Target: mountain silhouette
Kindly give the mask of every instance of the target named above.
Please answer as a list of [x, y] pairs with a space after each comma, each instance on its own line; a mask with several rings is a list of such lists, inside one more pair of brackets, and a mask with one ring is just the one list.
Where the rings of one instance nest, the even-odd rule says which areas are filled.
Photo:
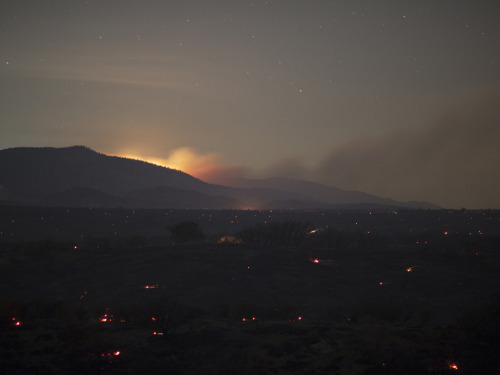
[[25, 147], [0, 150], [0, 201], [6, 204], [82, 207], [182, 208], [238, 209], [251, 208], [331, 208], [349, 205], [360, 207], [364, 205], [374, 205], [386, 207], [407, 207], [438, 208], [426, 202], [402, 203], [360, 192], [345, 190], [305, 181], [277, 178], [262, 180], [241, 179], [236, 187], [223, 186], [206, 183], [184, 172], [156, 165], [142, 161], [102, 154], [82, 145], [64, 148], [29, 148]]
[[356, 207], [361, 204], [374, 207], [379, 206], [396, 206], [401, 205], [411, 208], [430, 208], [435, 209], [439, 207], [430, 203], [417, 201], [405, 202], [398, 202], [389, 198], [383, 198], [363, 192], [351, 190], [346, 190], [324, 185], [319, 183], [288, 178], [276, 177], [264, 179], [248, 179], [240, 178], [232, 184], [236, 187], [274, 189], [295, 194], [294, 200], [298, 199], [302, 202], [309, 201], [309, 206], [328, 205], [349, 207], [348, 206]]

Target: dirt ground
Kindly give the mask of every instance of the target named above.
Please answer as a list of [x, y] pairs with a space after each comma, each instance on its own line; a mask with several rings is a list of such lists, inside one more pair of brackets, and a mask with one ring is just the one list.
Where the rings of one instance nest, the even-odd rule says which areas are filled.
[[[496, 355], [500, 347], [500, 261], [497, 212], [473, 213], [442, 212], [438, 213], [406, 212], [403, 225], [398, 212], [380, 213], [377, 221], [371, 212], [349, 212], [339, 221], [339, 212], [316, 216], [324, 221], [314, 221], [316, 213], [293, 214], [308, 225], [287, 224], [290, 217], [278, 218], [270, 230], [256, 222], [247, 222], [238, 233], [234, 229], [208, 233], [205, 239], [174, 244], [162, 221], [164, 235], [153, 226], [164, 213], [145, 214], [126, 234], [110, 237], [101, 231], [94, 236], [78, 234], [76, 223], [101, 230], [107, 223], [87, 223], [88, 216], [72, 216], [71, 226], [66, 219], [53, 220], [54, 226], [65, 227], [64, 236], [42, 236], [40, 212], [7, 208], [2, 217], [16, 217], [2, 223], [2, 235], [14, 229], [13, 220], [31, 230], [30, 239], [23, 241], [19, 233], [0, 242], [0, 303], [2, 324], [0, 334], [0, 373], [11, 374], [37, 373], [198, 374], [415, 374], [437, 373], [492, 374], [499, 372]], [[220, 243], [220, 237], [229, 234], [247, 239], [238, 243]], [[197, 212], [168, 219], [174, 222], [200, 218]], [[57, 217], [52, 208], [43, 215]], [[125, 212], [117, 211], [111, 215], [124, 217]], [[368, 227], [356, 228], [363, 220]], [[227, 213], [226, 222], [235, 214]]]

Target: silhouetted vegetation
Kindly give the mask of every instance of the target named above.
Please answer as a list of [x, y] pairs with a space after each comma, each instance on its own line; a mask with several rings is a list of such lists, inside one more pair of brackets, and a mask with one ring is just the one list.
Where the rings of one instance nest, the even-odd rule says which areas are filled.
[[303, 244], [307, 237], [307, 230], [309, 226], [307, 223], [299, 222], [282, 222], [280, 223], [259, 224], [243, 230], [239, 233], [239, 237], [246, 243], [260, 246], [277, 247], [294, 247]]
[[183, 222], [172, 226], [171, 225], [168, 229], [172, 235], [173, 240], [176, 242], [185, 242], [191, 240], [199, 240], [204, 238], [205, 236], [198, 223], [192, 222]]
[[[273, 213], [220, 211], [216, 212], [37, 209], [11, 207], [0, 210], [0, 373], [13, 374], [29, 373], [204, 374], [286, 373], [291, 374], [408, 374], [497, 373], [496, 353], [500, 350], [500, 302], [498, 213], [415, 212], [345, 212]], [[184, 242], [180, 247], [172, 243], [175, 231]], [[219, 239], [225, 236], [234, 239], [229, 244]], [[164, 228], [173, 228], [172, 239]]]

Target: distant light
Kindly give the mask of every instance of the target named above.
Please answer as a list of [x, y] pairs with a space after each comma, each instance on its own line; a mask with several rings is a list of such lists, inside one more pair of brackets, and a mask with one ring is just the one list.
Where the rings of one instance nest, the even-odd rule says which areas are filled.
[[449, 366], [450, 369], [454, 370], [458, 370], [458, 367], [455, 363], [451, 363]]

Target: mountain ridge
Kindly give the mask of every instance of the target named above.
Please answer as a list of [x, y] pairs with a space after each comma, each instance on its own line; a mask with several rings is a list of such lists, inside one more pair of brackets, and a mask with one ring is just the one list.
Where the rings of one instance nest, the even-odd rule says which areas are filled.
[[0, 150], [0, 199], [6, 204], [51, 205], [124, 207], [145, 208], [208, 208], [212, 209], [277, 208], [331, 208], [341, 205], [377, 205], [390, 207], [427, 208], [439, 208], [429, 203], [421, 202], [407, 204], [361, 192], [349, 191], [312, 182], [291, 179], [275, 178], [260, 180], [241, 179], [236, 187], [210, 184], [181, 171], [149, 163], [144, 161], [103, 154], [84, 146], [60, 147], [22, 147]]

